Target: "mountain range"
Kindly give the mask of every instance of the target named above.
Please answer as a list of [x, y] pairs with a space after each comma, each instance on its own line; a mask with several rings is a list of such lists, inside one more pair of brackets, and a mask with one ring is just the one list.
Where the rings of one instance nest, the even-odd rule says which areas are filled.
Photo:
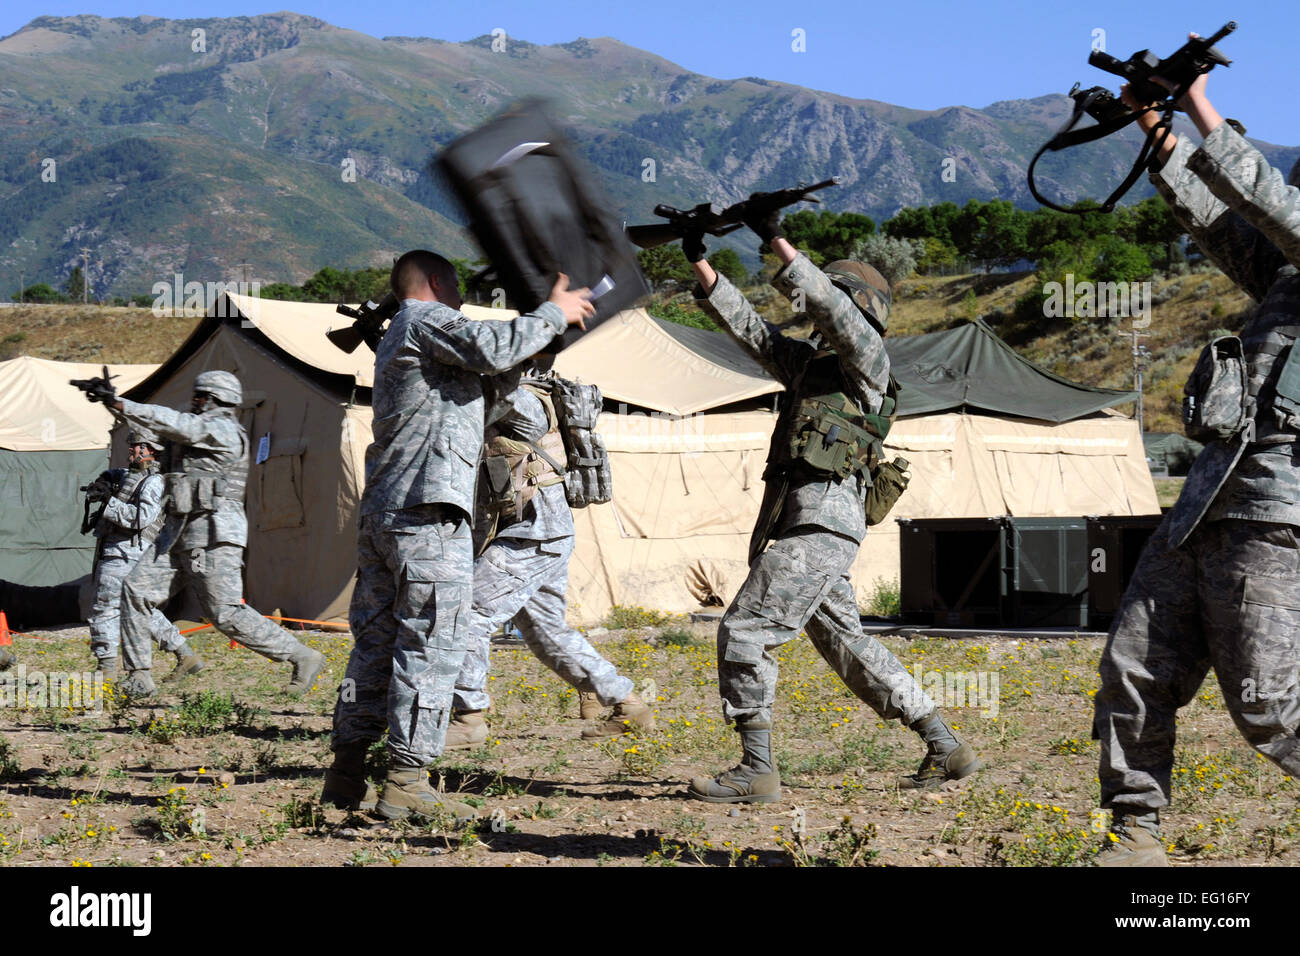
[[[20, 279], [58, 284], [88, 251], [92, 288], [98, 296], [139, 294], [180, 271], [186, 280], [301, 281], [321, 266], [376, 266], [414, 245], [475, 257], [458, 204], [427, 170], [433, 152], [525, 96], [545, 96], [625, 222], [650, 222], [653, 205], [736, 201], [752, 192], [840, 176], [841, 186], [822, 193], [828, 208], [886, 218], [902, 207], [1000, 197], [1031, 208], [1023, 173], [1032, 154], [1067, 118], [1071, 102], [1062, 93], [972, 107], [918, 110], [750, 77], [726, 80], [704, 76], [611, 38], [585, 39], [549, 46], [487, 35], [461, 43], [414, 37], [376, 38], [293, 13], [218, 19], [39, 17], [0, 43], [0, 299], [17, 290]], [[1105, 196], [1130, 167], [1139, 140], [1120, 135], [1040, 163], [1042, 189], [1066, 200]], [[1270, 160], [1289, 169], [1300, 148], [1259, 144]], [[1129, 199], [1151, 194], [1145, 182]]]

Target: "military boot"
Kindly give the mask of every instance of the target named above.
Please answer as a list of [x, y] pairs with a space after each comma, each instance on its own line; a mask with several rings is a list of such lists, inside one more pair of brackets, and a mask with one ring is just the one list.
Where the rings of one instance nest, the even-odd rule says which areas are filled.
[[947, 723], [939, 711], [935, 711], [908, 726], [920, 735], [927, 745], [927, 753], [916, 773], [899, 779], [898, 783], [899, 789], [928, 789], [936, 787], [945, 781], [961, 779], [975, 772], [980, 766], [978, 756], [970, 745], [963, 741]]
[[292, 679], [285, 689], [292, 696], [302, 696], [312, 689], [317, 678], [325, 668], [326, 660], [322, 653], [300, 643], [298, 647], [288, 659], [293, 665]]
[[452, 816], [457, 822], [472, 820], [478, 817], [478, 812], [474, 807], [448, 799], [430, 787], [427, 768], [396, 767], [389, 770], [376, 806], [376, 814], [385, 820], [402, 820], [413, 814], [426, 817]]
[[454, 713], [447, 727], [444, 750], [470, 749], [483, 744], [488, 738], [488, 727], [482, 710]]
[[119, 674], [118, 661], [116, 657], [108, 657], [104, 658], [99, 658], [97, 668], [98, 672], [102, 673], [104, 680], [116, 680]]
[[653, 711], [634, 691], [616, 705], [610, 719], [598, 724], [585, 728], [582, 732], [582, 738], [587, 739], [615, 736], [636, 730], [653, 731], [656, 726]]
[[134, 699], [148, 697], [156, 693], [157, 689], [152, 677], [151, 670], [131, 670], [126, 679], [118, 683], [117, 690], [128, 699]]
[[376, 789], [366, 780], [365, 761], [368, 748], [364, 745], [344, 745], [335, 750], [333, 764], [326, 770], [321, 802], [343, 810], [374, 810], [377, 804], [378, 795]]
[[200, 672], [205, 667], [204, 663], [186, 642], [173, 652], [177, 661], [176, 665], [163, 680], [164, 683], [175, 681]]
[[1154, 810], [1139, 814], [1116, 811], [1113, 815], [1113, 822], [1101, 849], [1094, 861], [1095, 865], [1105, 867], [1169, 867], [1169, 863], [1164, 846], [1159, 835], [1158, 813]]
[[12, 666], [16, 659], [10, 648], [6, 647], [0, 647], [0, 671], [6, 670]]
[[593, 721], [598, 719], [603, 709], [598, 696], [593, 692], [580, 692], [579, 697], [580, 718], [585, 721]]
[[743, 756], [739, 765], [712, 778], [694, 778], [688, 789], [688, 795], [696, 799], [713, 803], [766, 803], [779, 801], [781, 797], [780, 778], [771, 756], [771, 722], [751, 720], [737, 721], [736, 728], [741, 737]]

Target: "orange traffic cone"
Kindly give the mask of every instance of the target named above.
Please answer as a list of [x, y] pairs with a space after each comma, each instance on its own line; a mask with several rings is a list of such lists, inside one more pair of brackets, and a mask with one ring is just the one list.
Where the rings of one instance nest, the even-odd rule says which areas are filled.
[[8, 646], [12, 646], [12, 640], [5, 612], [0, 609], [0, 647]]

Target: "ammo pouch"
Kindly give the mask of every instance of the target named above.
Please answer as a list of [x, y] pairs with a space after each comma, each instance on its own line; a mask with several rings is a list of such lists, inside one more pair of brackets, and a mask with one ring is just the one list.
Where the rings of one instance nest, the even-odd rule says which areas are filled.
[[1240, 338], [1236, 336], [1222, 336], [1209, 343], [1202, 352], [1184, 388], [1183, 419], [1186, 436], [1202, 443], [1239, 437], [1245, 442], [1251, 441], [1254, 433], [1255, 403], [1248, 390], [1248, 371]]
[[188, 515], [212, 512], [216, 510], [226, 486], [226, 479], [212, 475], [177, 473], [169, 473], [165, 476], [167, 481], [167, 491], [170, 497], [169, 512], [176, 515]]
[[851, 409], [826, 402], [825, 397], [803, 400], [796, 412], [791, 431], [788, 460], [802, 463], [816, 471], [846, 478], [855, 473], [869, 474], [872, 466], [884, 455], [880, 440], [848, 418]]
[[1299, 339], [1290, 348], [1277, 380], [1273, 405], [1273, 410], [1278, 428], [1283, 431], [1294, 433], [1300, 432], [1300, 347]]
[[865, 499], [865, 524], [870, 527], [881, 523], [894, 506], [906, 488], [910, 480], [908, 472], [909, 464], [905, 458], [897, 457], [891, 462], [883, 462], [876, 468], [872, 485], [868, 490]]
[[567, 466], [564, 475], [566, 497], [572, 509], [612, 501], [612, 481], [608, 453], [603, 438], [593, 431], [602, 409], [602, 396], [597, 386], [580, 384], [555, 376], [544, 380], [550, 383], [552, 401], [567, 458]]

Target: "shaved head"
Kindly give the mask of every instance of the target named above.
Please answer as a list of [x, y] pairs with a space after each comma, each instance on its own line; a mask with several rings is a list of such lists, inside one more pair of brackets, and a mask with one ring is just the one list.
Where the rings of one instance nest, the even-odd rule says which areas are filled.
[[[427, 250], [413, 250], [404, 254], [395, 261], [390, 274], [390, 287], [398, 299], [417, 297], [429, 286], [441, 300], [455, 307], [459, 306], [458, 277], [455, 267], [446, 258]], [[449, 301], [454, 293], [455, 301]]]

